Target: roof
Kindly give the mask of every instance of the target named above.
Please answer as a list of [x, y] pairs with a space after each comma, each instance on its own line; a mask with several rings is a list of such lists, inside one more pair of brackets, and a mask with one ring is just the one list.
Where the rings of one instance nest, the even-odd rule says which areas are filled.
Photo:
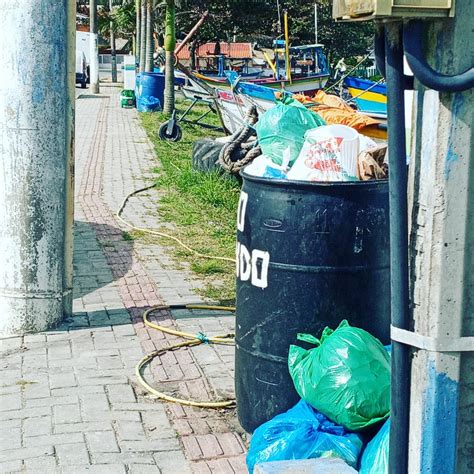
[[[220, 54], [221, 54], [231, 59], [251, 59], [253, 55], [252, 43], [234, 43], [220, 42]], [[199, 46], [196, 53], [197, 57], [202, 58], [215, 56], [216, 42], [211, 42]], [[190, 60], [189, 46], [186, 46], [179, 52], [178, 57], [179, 60]], [[179, 43], [177, 45], [178, 48]]]

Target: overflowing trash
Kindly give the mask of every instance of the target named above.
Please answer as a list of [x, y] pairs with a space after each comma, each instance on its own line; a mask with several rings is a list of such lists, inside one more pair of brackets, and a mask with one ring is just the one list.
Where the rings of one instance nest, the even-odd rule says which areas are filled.
[[387, 145], [380, 145], [366, 150], [361, 152], [358, 158], [358, 174], [361, 180], [384, 179], [388, 178], [387, 151]]
[[390, 409], [390, 356], [380, 341], [363, 329], [351, 327], [345, 319], [335, 330], [325, 328], [320, 339], [308, 334], [298, 334], [298, 339], [317, 346], [308, 350], [295, 345], [290, 346], [288, 362], [289, 370], [296, 389], [301, 398], [332, 420], [350, 430], [356, 431], [361, 430], [388, 418]]
[[389, 448], [390, 418], [383, 425], [373, 439], [369, 442], [364, 451], [361, 459], [359, 473], [362, 474], [388, 474]]
[[351, 466], [356, 467], [363, 444], [361, 436], [335, 424], [302, 400], [292, 408], [260, 426], [253, 434], [247, 458], [247, 465], [250, 473], [252, 473], [256, 464], [269, 461], [331, 457], [340, 458]]
[[307, 108], [299, 102], [290, 98], [285, 98], [262, 115], [256, 125], [256, 130], [259, 143], [263, 154], [267, 156], [277, 165], [282, 165], [284, 152], [289, 148], [290, 158], [288, 163], [291, 167], [296, 159], [297, 159], [305, 140], [304, 136], [307, 131], [318, 127], [326, 123], [318, 115]]
[[254, 176], [278, 179], [319, 182], [355, 181], [387, 178], [388, 172], [386, 145], [380, 145], [358, 131], [378, 123], [369, 117], [357, 114], [344, 102], [332, 104], [341, 99], [322, 93], [319, 98], [332, 106], [322, 104], [311, 106], [305, 105], [294, 97], [283, 97], [276, 105], [261, 115], [255, 127], [259, 144], [264, 157], [259, 157], [245, 169], [246, 173]]
[[368, 115], [357, 112], [340, 97], [327, 93], [320, 89], [314, 97], [310, 98], [302, 94], [292, 96], [297, 100], [321, 116], [327, 125], [335, 124], [339, 124], [348, 126], [360, 132], [369, 127], [374, 127], [379, 125], [380, 121], [371, 117]]
[[[297, 391], [302, 399], [292, 408], [268, 421], [257, 428], [252, 437], [247, 457], [247, 466], [251, 474], [258, 464], [261, 473], [279, 472], [276, 466], [269, 466], [274, 461], [303, 460], [317, 458], [338, 458], [348, 468], [339, 472], [354, 468], [363, 474], [388, 474], [390, 394], [390, 346], [383, 346], [379, 340], [364, 330], [352, 326], [344, 319], [335, 330], [325, 327], [319, 340], [310, 334], [298, 334], [297, 340], [317, 346], [307, 350], [294, 344], [290, 346], [288, 360], [289, 371]], [[373, 438], [374, 429], [378, 424], [379, 430]]]

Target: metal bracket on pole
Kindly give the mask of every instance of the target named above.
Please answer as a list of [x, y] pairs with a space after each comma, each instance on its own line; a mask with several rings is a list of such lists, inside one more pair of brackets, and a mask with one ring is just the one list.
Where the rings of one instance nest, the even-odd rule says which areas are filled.
[[391, 326], [391, 340], [420, 349], [435, 352], [474, 352], [474, 337], [433, 337]]

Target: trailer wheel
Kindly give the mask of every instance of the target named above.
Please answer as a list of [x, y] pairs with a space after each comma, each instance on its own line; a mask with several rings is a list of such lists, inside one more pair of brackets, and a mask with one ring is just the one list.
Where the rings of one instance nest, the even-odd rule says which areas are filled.
[[174, 122], [170, 132], [168, 129], [169, 121], [162, 123], [159, 129], [158, 134], [161, 140], [177, 142], [181, 140], [182, 136], [182, 130], [180, 126], [175, 122]]

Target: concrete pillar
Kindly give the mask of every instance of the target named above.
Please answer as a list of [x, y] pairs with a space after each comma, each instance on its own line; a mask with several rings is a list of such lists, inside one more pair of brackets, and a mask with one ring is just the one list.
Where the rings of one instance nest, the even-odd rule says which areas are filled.
[[[416, 110], [409, 181], [411, 232], [411, 297], [414, 331], [433, 338], [455, 338], [474, 335], [474, 165], [472, 128], [474, 105], [472, 90], [461, 93], [441, 93], [426, 89], [418, 84], [415, 99]], [[432, 473], [472, 473], [474, 450], [474, 354], [470, 352], [442, 352], [414, 349], [412, 363], [409, 450], [409, 472]], [[459, 0], [456, 4], [456, 18], [427, 22], [424, 51], [428, 62], [437, 70], [446, 74], [460, 73], [472, 66], [472, 8], [469, 1]]]
[[99, 60], [98, 41], [97, 18], [97, 0], [90, 0], [89, 3], [90, 27], [90, 65], [89, 63], [90, 71], [90, 88], [91, 92], [95, 94], [99, 93]]
[[74, 243], [74, 214], [75, 188], [74, 184], [75, 176], [75, 79], [76, 24], [76, 6], [74, 1], [66, 2], [69, 10], [67, 20], [68, 61], [67, 66], [67, 91], [68, 95], [67, 100], [66, 116], [67, 124], [67, 160], [65, 183], [65, 201], [66, 205], [65, 216], [64, 255], [63, 284], [63, 313], [66, 318], [72, 316], [73, 304], [73, 265]]
[[39, 0], [20, 1], [0, 0], [0, 43], [2, 47], [0, 66], [0, 328], [0, 334], [19, 334], [44, 330], [53, 326], [61, 320], [64, 312], [70, 313], [70, 288], [72, 265], [66, 261], [65, 248], [72, 249], [70, 228], [72, 221], [71, 193], [73, 140], [73, 78], [75, 74], [71, 27], [74, 23], [75, 10], [73, 1]]

